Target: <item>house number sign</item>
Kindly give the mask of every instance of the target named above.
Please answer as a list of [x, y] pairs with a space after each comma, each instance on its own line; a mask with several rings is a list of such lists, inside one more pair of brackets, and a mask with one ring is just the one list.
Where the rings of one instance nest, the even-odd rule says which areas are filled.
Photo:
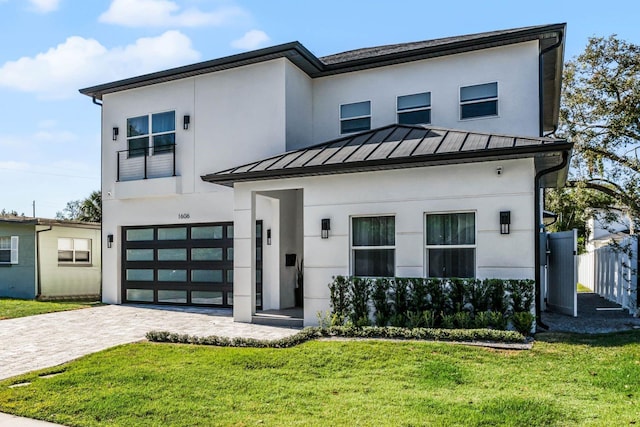
[[190, 218], [190, 214], [188, 213], [178, 213], [178, 219], [188, 219]]

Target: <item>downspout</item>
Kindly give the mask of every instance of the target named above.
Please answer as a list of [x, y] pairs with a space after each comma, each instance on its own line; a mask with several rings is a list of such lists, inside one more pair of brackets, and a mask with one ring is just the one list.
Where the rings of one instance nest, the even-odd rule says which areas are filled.
[[[558, 30], [558, 38], [557, 42], [550, 46], [546, 48], [541, 50], [539, 54], [539, 135], [543, 137], [544, 131], [544, 101], [543, 103], [544, 98], [543, 79], [544, 69], [543, 64], [544, 60], [543, 56], [547, 53], [558, 48], [563, 42], [563, 32]], [[555, 124], [553, 131], [549, 132], [549, 134], [554, 133], [557, 129], [557, 124]]]
[[542, 225], [540, 218], [541, 214], [540, 191], [540, 181], [543, 176], [549, 173], [555, 172], [560, 170], [568, 165], [569, 151], [562, 151], [562, 162], [559, 164], [550, 168], [541, 170], [536, 173], [534, 180], [534, 194], [535, 228], [534, 233], [535, 237], [534, 241], [535, 245], [535, 310], [536, 324], [545, 330], [549, 327], [541, 321], [541, 260], [540, 233]]
[[50, 228], [41, 230], [36, 230], [36, 277], [37, 288], [36, 291], [36, 299], [39, 299], [41, 295], [41, 267], [40, 244], [40, 233], [52, 230], [52, 226], [48, 226]]
[[96, 97], [94, 95], [92, 98], [93, 105], [94, 104], [100, 106], [101, 108], [103, 104], [101, 102], [97, 101]]

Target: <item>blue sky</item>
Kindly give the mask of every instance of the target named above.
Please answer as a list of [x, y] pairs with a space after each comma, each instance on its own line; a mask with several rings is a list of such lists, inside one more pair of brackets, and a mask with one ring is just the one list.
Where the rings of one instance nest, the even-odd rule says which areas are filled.
[[80, 88], [272, 45], [298, 40], [318, 56], [369, 46], [421, 40], [525, 26], [566, 22], [568, 26], [565, 59], [573, 58], [584, 48], [588, 37], [615, 34], [628, 41], [640, 44], [640, 3], [630, 1], [479, 1], [327, 0], [317, 1], [287, 0], [0, 0], [0, 191], [0, 207], [31, 215], [34, 199], [38, 217], [53, 217], [71, 200], [84, 198], [92, 191], [100, 188], [100, 108], [78, 92]]

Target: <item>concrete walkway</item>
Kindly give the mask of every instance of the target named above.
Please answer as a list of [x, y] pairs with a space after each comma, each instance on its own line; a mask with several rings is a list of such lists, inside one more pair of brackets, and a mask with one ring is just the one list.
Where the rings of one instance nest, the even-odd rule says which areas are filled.
[[248, 337], [266, 339], [276, 339], [295, 334], [299, 330], [252, 324], [234, 323], [229, 310], [121, 305], [107, 305], [91, 308], [60, 312], [0, 321], [0, 380], [39, 369], [55, 366], [89, 354], [122, 344], [143, 340], [147, 331], [158, 330], [202, 336], [215, 335], [231, 337]]

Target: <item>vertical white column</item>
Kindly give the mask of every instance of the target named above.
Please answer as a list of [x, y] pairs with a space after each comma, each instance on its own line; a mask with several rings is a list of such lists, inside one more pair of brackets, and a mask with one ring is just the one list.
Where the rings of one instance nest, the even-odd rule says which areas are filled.
[[234, 321], [239, 322], [252, 323], [252, 317], [255, 312], [256, 262], [255, 250], [256, 240], [256, 198], [255, 193], [238, 185], [234, 190], [234, 292], [233, 311]]

